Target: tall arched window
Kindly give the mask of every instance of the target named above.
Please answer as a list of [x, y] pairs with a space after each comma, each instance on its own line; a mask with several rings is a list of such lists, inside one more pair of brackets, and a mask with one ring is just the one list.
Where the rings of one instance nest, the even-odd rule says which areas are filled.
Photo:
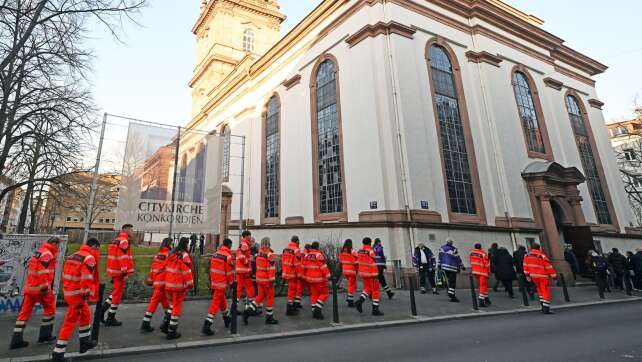
[[570, 94], [566, 96], [566, 103], [567, 109], [573, 130], [587, 184], [593, 203], [597, 218], [598, 224], [612, 224], [613, 222], [609, 209], [609, 205], [601, 176], [599, 167], [592, 149], [590, 127], [587, 127], [586, 120], [578, 99], [574, 95]]
[[264, 115], [264, 148], [263, 177], [264, 188], [263, 191], [263, 222], [278, 222], [279, 215], [280, 175], [280, 127], [279, 123], [280, 119], [280, 102], [278, 96], [274, 95], [268, 101]]
[[313, 166], [315, 182], [315, 220], [319, 221], [345, 219], [345, 205], [344, 174], [342, 162], [342, 143], [340, 110], [336, 60], [329, 54], [320, 59], [313, 73], [312, 90], [313, 114], [312, 120], [313, 158]]
[[197, 153], [195, 159], [195, 171], [193, 193], [192, 202], [199, 203], [203, 202], [203, 194], [205, 178], [206, 166], [205, 162], [206, 150], [204, 144], [199, 144]]
[[477, 216], [481, 218], [482, 202], [478, 190], [479, 181], [474, 164], [474, 154], [472, 138], [467, 120], [462, 115], [465, 106], [459, 98], [463, 98], [461, 87], [457, 83], [459, 78], [458, 67], [454, 67], [451, 57], [447, 49], [439, 43], [433, 43], [429, 47], [427, 56], [431, 78], [437, 124], [445, 176], [447, 197], [452, 219], [458, 220], [457, 214], [464, 216], [458, 218], [465, 221], [468, 216]]
[[223, 140], [223, 171], [222, 169], [223, 177], [223, 181], [228, 183], [230, 174], [230, 160], [231, 138], [231, 131], [229, 125], [225, 125], [222, 132]]
[[186, 193], [187, 159], [187, 155], [183, 154], [181, 158], [180, 169], [178, 180], [178, 194], [177, 201], [181, 202], [185, 202]]
[[243, 48], [244, 52], [250, 53], [254, 51], [254, 48], [255, 36], [253, 31], [249, 29], [244, 30], [243, 41]]
[[529, 157], [537, 157], [552, 160], [552, 155], [540, 103], [535, 86], [530, 76], [523, 66], [518, 66], [513, 72], [512, 81], [519, 114], [526, 142]]

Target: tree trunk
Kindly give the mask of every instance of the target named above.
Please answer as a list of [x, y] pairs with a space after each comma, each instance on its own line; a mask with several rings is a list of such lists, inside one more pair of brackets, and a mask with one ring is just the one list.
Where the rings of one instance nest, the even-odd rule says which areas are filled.
[[27, 190], [23, 199], [20, 213], [16, 231], [19, 235], [20, 234], [24, 233], [26, 222], [28, 212], [30, 208], [31, 202], [31, 197], [33, 193], [33, 189], [34, 187], [32, 182], [27, 186]]

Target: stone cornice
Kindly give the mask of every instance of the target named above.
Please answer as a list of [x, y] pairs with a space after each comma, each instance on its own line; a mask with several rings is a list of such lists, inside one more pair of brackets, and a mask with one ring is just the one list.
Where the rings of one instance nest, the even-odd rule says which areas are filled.
[[197, 34], [201, 28], [209, 19], [213, 12], [216, 4], [222, 3], [226, 3], [238, 6], [255, 13], [262, 15], [271, 17], [279, 21], [279, 23], [285, 20], [286, 16], [278, 11], [273, 10], [242, 0], [209, 0], [209, 1], [205, 8], [201, 10], [199, 17], [192, 29], [193, 34]]
[[410, 27], [393, 21], [387, 23], [379, 22], [373, 25], [369, 24], [359, 30], [345, 40], [350, 45], [348, 46], [353, 47], [362, 41], [370, 37], [375, 37], [379, 35], [396, 34], [407, 38], [412, 39], [416, 30]]
[[469, 62], [478, 63], [486, 63], [494, 66], [499, 67], [501, 62], [504, 60], [486, 51], [479, 52], [469, 51], [465, 53]]
[[557, 80], [549, 77], [545, 78], [543, 80], [546, 86], [552, 88], [556, 90], [561, 91], [564, 84], [563, 83], [563, 82]]
[[602, 102], [596, 99], [589, 99], [588, 102], [590, 106], [597, 109], [602, 110], [605, 103]]

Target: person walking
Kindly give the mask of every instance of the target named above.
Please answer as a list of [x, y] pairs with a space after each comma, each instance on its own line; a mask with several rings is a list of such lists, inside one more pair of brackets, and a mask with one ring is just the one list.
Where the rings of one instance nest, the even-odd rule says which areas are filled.
[[424, 243], [419, 243], [414, 252], [413, 261], [418, 270], [420, 283], [421, 293], [426, 295], [427, 280], [429, 283], [433, 294], [437, 295], [439, 294], [436, 287], [435, 275], [436, 261], [434, 254]]
[[471, 251], [469, 257], [472, 273], [479, 286], [479, 292], [478, 297], [479, 303], [479, 307], [486, 307], [492, 305], [488, 295], [488, 282], [490, 270], [490, 261], [487, 253], [482, 248], [481, 244], [477, 243]]
[[190, 255], [193, 255], [195, 253], [196, 249], [197, 242], [198, 238], [196, 234], [191, 234], [190, 236], [190, 240], [189, 251]]
[[633, 252], [629, 251], [626, 252], [627, 264], [627, 272], [629, 276], [629, 278], [628, 279], [632, 290], [637, 291], [640, 289], [636, 286], [636, 281], [633, 262], [633, 256], [634, 256]]
[[288, 286], [286, 316], [293, 316], [298, 314], [299, 310], [298, 306], [301, 305], [301, 301], [303, 292], [303, 284], [301, 280], [301, 266], [303, 253], [300, 248], [300, 241], [298, 236], [294, 235], [285, 249], [283, 250], [281, 259], [282, 267], [282, 273], [281, 278], [287, 281]]
[[237, 286], [236, 298], [238, 303], [245, 290], [246, 295], [246, 308], [255, 296], [251, 273], [251, 250], [252, 242], [251, 233], [247, 230], [242, 232], [241, 239], [236, 254], [235, 267]]
[[391, 299], [394, 297], [394, 293], [388, 285], [385, 276], [385, 271], [387, 270], [386, 257], [384, 253], [384, 249], [381, 241], [379, 238], [375, 238], [373, 248], [375, 255], [375, 259], [377, 267], [378, 273], [378, 280], [380, 285], [386, 293], [389, 299]]
[[527, 254], [526, 246], [520, 245], [517, 250], [513, 254], [513, 262], [519, 283], [520, 283], [520, 292], [523, 287], [531, 300], [535, 300], [535, 288], [532, 282], [528, 281], [525, 275], [524, 270], [524, 258]]
[[202, 234], [200, 234], [199, 241], [199, 253], [201, 256], [204, 255], [205, 247], [205, 236]]
[[594, 275], [596, 283], [601, 294], [606, 291], [611, 292], [608, 286], [609, 266], [606, 258], [596, 251], [590, 249], [589, 254], [589, 264], [590, 268]]
[[546, 314], [553, 314], [550, 310], [551, 297], [550, 278], [556, 279], [557, 277], [556, 273], [548, 258], [541, 250], [541, 246], [537, 243], [533, 243], [530, 252], [525, 256], [523, 261], [525, 277], [534, 283], [537, 289], [543, 313]]
[[619, 249], [613, 248], [611, 253], [608, 258], [608, 261], [612, 268], [614, 273], [614, 285], [616, 289], [625, 290], [625, 276], [628, 272], [627, 267], [627, 258], [619, 252]]
[[448, 239], [444, 245], [440, 248], [438, 256], [438, 267], [445, 272], [448, 283], [448, 297], [450, 298], [450, 302], [460, 302], [456, 296], [456, 288], [457, 276], [460, 271], [465, 269], [456, 247], [453, 246], [454, 243], [452, 239]]
[[122, 326], [122, 323], [116, 319], [116, 315], [124, 290], [127, 278], [135, 273], [131, 245], [134, 236], [133, 229], [133, 225], [129, 224], [122, 225], [121, 231], [114, 241], [109, 245], [107, 261], [107, 275], [112, 277], [113, 291], [104, 303], [102, 311], [107, 313], [107, 318], [105, 319], [103, 314], [103, 319], [105, 326], [110, 327]]
[[[487, 254], [490, 262], [490, 273], [495, 273], [496, 259], [496, 257], [499, 247], [497, 242], [491, 244], [491, 246], [488, 250]], [[493, 287], [493, 291], [496, 292], [498, 291], [499, 281], [496, 277], [495, 279], [496, 279]]]
[[91, 312], [88, 301], [97, 302], [99, 284], [99, 280], [95, 277], [100, 255], [100, 242], [95, 238], [90, 238], [77, 252], [66, 258], [63, 268], [62, 282], [63, 296], [68, 308], [62, 325], [59, 331], [58, 338], [52, 354], [52, 362], [65, 361], [64, 355], [69, 341], [78, 325], [78, 335], [80, 342], [80, 354], [85, 353], [96, 346], [91, 340]]
[[352, 239], [346, 239], [339, 255], [339, 260], [342, 267], [342, 273], [347, 282], [347, 291], [346, 300], [348, 307], [352, 308], [355, 307], [354, 298], [357, 288], [357, 284], [358, 256], [357, 252], [353, 248]]
[[55, 275], [56, 263], [59, 245], [61, 241], [58, 237], [51, 237], [40, 246], [34, 253], [27, 263], [26, 280], [24, 287], [24, 296], [20, 311], [17, 318], [10, 344], [10, 349], [15, 349], [27, 347], [30, 344], [24, 340], [23, 335], [25, 327], [31, 316], [36, 303], [39, 303], [43, 309], [43, 315], [40, 328], [38, 343], [47, 343], [52, 342], [56, 339], [52, 335], [54, 322], [56, 311], [56, 300], [54, 295], [53, 286]]
[[165, 316], [160, 328], [161, 332], [167, 334], [172, 311], [165, 288], [165, 274], [170, 251], [172, 240], [171, 238], [165, 238], [162, 242], [158, 254], [153, 258], [149, 275], [146, 281], [147, 285], [153, 286], [153, 291], [140, 329], [142, 332], [149, 333], [155, 331], [151, 325], [151, 321], [156, 310], [159, 304], [165, 311]]
[[234, 263], [231, 250], [232, 244], [232, 240], [226, 238], [215, 254], [213, 254], [210, 260], [210, 288], [212, 292], [210, 305], [201, 332], [203, 335], [210, 336], [215, 334], [212, 328], [216, 315], [220, 310], [226, 329], [231, 325], [231, 317], [229, 312], [225, 293], [234, 280]]
[[363, 286], [363, 290], [359, 298], [355, 303], [355, 307], [359, 313], [363, 313], [363, 304], [369, 297], [372, 301], [372, 316], [383, 316], [383, 314], [380, 310], [379, 306], [380, 300], [380, 295], [379, 291], [380, 287], [378, 277], [378, 269], [375, 252], [372, 247], [372, 239], [367, 237], [362, 240], [362, 247], [358, 253], [358, 273], [362, 280]]
[[567, 244], [565, 245], [564, 256], [565, 260], [568, 264], [573, 274], [575, 280], [576, 278], [577, 280], [577, 276], [580, 272], [580, 265], [576, 255], [575, 254], [573, 250], [572, 244]]
[[247, 325], [250, 316], [254, 315], [257, 310], [257, 306], [265, 302], [265, 324], [269, 324], [274, 325], [280, 323], [274, 317], [273, 309], [274, 299], [274, 285], [276, 274], [276, 258], [271, 248], [270, 237], [264, 237], [261, 241], [260, 248], [255, 258], [256, 262], [256, 281], [258, 290], [258, 294], [256, 299], [250, 303], [249, 307], [244, 311], [243, 318], [244, 324]]
[[330, 276], [330, 272], [324, 255], [319, 249], [319, 242], [314, 241], [310, 246], [309, 252], [305, 255], [302, 263], [303, 271], [303, 278], [309, 289], [310, 293], [310, 304], [312, 308], [313, 319], [324, 320], [323, 309], [329, 296], [328, 283]]
[[181, 334], [177, 331], [184, 301], [187, 291], [194, 288], [194, 283], [192, 269], [192, 261], [188, 252], [190, 239], [186, 237], [181, 237], [177, 246], [170, 254], [167, 265], [165, 281], [166, 289], [170, 297], [170, 303], [172, 306], [172, 313], [166, 339], [171, 340], [180, 338]]
[[496, 260], [496, 266], [495, 275], [502, 284], [507, 292], [510, 298], [514, 299], [513, 281], [516, 280], [517, 275], [515, 270], [513, 257], [512, 257], [507, 249], [503, 247], [500, 247], [497, 253]]

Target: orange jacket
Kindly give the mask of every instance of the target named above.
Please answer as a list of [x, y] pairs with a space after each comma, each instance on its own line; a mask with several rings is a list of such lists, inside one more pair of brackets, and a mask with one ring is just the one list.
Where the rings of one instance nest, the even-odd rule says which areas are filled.
[[287, 280], [299, 278], [302, 273], [301, 266], [302, 254], [301, 250], [297, 244], [293, 242], [290, 242], [287, 247], [283, 250], [281, 259], [282, 263], [282, 278]]
[[94, 277], [94, 272], [98, 264], [94, 250], [85, 244], [81, 246], [78, 252], [68, 256], [64, 264], [62, 279], [63, 294], [66, 301], [71, 304], [79, 303], [87, 299], [94, 300], [98, 293], [98, 281]]
[[56, 256], [58, 251], [58, 247], [45, 241], [34, 253], [28, 263], [26, 282], [24, 288], [24, 294], [29, 295], [38, 295], [48, 293], [52, 291], [52, 285], [54, 280], [56, 264]]
[[556, 277], [556, 273], [554, 269], [547, 256], [540, 250], [531, 250], [528, 254], [524, 256], [523, 264], [524, 268], [524, 273], [526, 277], [535, 278], [543, 278]]
[[234, 264], [231, 250], [225, 246], [221, 246], [215, 254], [210, 258], [210, 286], [212, 290], [226, 290], [229, 284], [231, 284], [234, 280]]
[[306, 254], [302, 262], [303, 272], [303, 279], [308, 283], [322, 283], [329, 279], [330, 274], [324, 255], [318, 250], [311, 249], [308, 254]]
[[470, 253], [470, 257], [469, 255], [473, 275], [476, 275], [488, 277], [490, 272], [490, 261], [488, 255], [484, 250], [478, 249], [473, 249]]
[[170, 254], [165, 271], [165, 287], [167, 291], [178, 292], [182, 292], [194, 288], [194, 283], [192, 269], [192, 262], [188, 253], [184, 251]]
[[114, 277], [123, 277], [134, 273], [134, 266], [128, 234], [122, 231], [115, 240], [108, 246], [107, 269], [107, 275]]
[[374, 278], [378, 277], [378, 270], [375, 259], [375, 253], [373, 249], [370, 245], [363, 245], [358, 254], [358, 271], [359, 275], [363, 278]]
[[258, 253], [255, 257], [256, 263], [256, 283], [274, 283], [276, 274], [275, 257], [273, 251], [269, 248], [261, 248]]
[[153, 259], [151, 265], [150, 272], [147, 280], [149, 284], [153, 284], [154, 287], [164, 287], [165, 283], [165, 273], [169, 255], [170, 253], [170, 248], [162, 247], [159, 252]]
[[236, 274], [247, 274], [251, 273], [251, 254], [250, 250], [251, 242], [249, 239], [242, 239], [239, 247], [236, 252], [235, 268]]
[[352, 276], [356, 275], [358, 268], [357, 259], [358, 261], [358, 254], [354, 249], [348, 250], [343, 249], [339, 256], [339, 260], [342, 266], [342, 271], [343, 275], [348, 276]]

